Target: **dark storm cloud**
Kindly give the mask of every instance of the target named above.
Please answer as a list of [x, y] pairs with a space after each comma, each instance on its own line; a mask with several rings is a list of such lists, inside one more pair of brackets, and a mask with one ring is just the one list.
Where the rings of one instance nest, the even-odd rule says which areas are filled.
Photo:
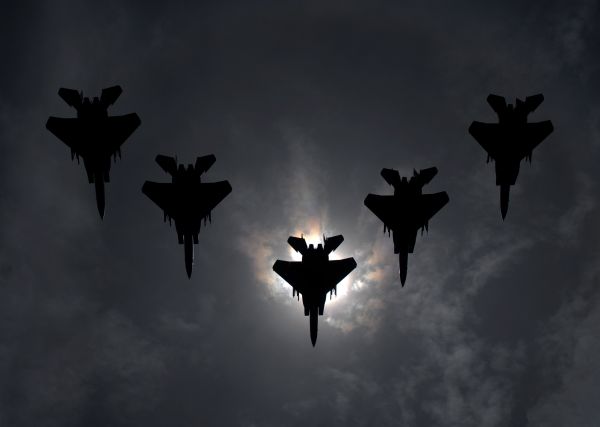
[[[316, 424], [426, 426], [591, 425], [596, 419], [598, 324], [598, 169], [599, 133], [597, 4], [592, 1], [530, 5], [519, 2], [484, 3], [304, 2], [185, 4], [58, 2], [9, 6], [1, 44], [5, 55], [0, 113], [2, 151], [0, 278], [0, 424], [18, 426], [285, 425]], [[68, 116], [74, 114], [55, 94], [60, 86], [82, 89], [90, 95], [113, 83], [125, 89], [112, 113], [138, 112], [143, 123], [123, 147], [123, 159], [114, 165], [107, 191], [107, 217], [100, 223], [82, 166], [70, 163], [68, 149], [43, 128], [47, 115]], [[158, 209], [139, 191], [144, 180], [169, 180], [153, 160], [156, 153], [177, 154], [181, 162], [193, 162], [196, 156], [214, 152], [218, 160], [205, 177], [208, 181], [229, 179], [234, 190], [213, 213], [213, 224], [201, 232], [192, 281], [185, 277], [182, 249]], [[523, 164], [506, 221], [502, 224], [492, 166], [466, 129], [472, 120], [495, 120], [484, 99], [489, 92], [521, 97], [542, 91], [547, 99], [531, 118], [553, 120], [556, 130], [534, 153], [532, 165]], [[337, 302], [327, 303], [316, 349], [311, 348], [303, 309], [270, 270], [275, 259], [290, 259], [286, 239], [289, 234], [314, 231], [345, 235], [338, 254], [357, 258], [358, 265]], [[391, 192], [379, 175], [381, 167], [397, 167], [403, 174], [434, 165], [440, 170], [427, 191], [448, 191], [451, 203], [434, 218], [409, 259], [408, 283], [401, 289], [391, 242], [362, 202], [367, 193]]]

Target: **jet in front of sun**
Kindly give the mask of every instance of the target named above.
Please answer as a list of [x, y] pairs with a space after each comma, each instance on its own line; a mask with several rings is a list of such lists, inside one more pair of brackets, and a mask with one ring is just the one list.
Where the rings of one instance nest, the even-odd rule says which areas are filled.
[[160, 183], [145, 181], [141, 191], [164, 211], [164, 220], [174, 220], [179, 243], [184, 245], [186, 271], [189, 279], [191, 277], [193, 262], [193, 244], [198, 244], [198, 237], [202, 222], [211, 221], [211, 211], [233, 190], [228, 181], [223, 181], [207, 183], [201, 181], [201, 175], [211, 167], [217, 159], [212, 155], [198, 157], [194, 165], [190, 164], [186, 167], [182, 164], [177, 165], [176, 159], [168, 156], [158, 155], [155, 160], [165, 172], [169, 173], [172, 177], [172, 183]]
[[89, 183], [95, 184], [97, 206], [102, 219], [105, 208], [105, 194], [104, 183], [110, 181], [109, 175], [112, 157], [116, 162], [116, 156], [121, 155], [120, 147], [138, 127], [141, 122], [137, 114], [132, 113], [121, 116], [109, 116], [107, 110], [115, 102], [122, 92], [121, 86], [113, 86], [102, 90], [100, 98], [94, 97], [92, 101], [87, 97], [83, 97], [83, 93], [72, 89], [60, 88], [58, 94], [66, 103], [77, 110], [77, 118], [65, 118], [49, 117], [45, 127], [67, 145], [71, 148], [71, 158], [83, 159]]
[[542, 94], [525, 97], [525, 101], [517, 99], [515, 105], [506, 103], [505, 98], [491, 93], [486, 100], [498, 116], [499, 123], [485, 123], [474, 121], [469, 128], [469, 132], [488, 153], [488, 162], [492, 159], [495, 163], [496, 179], [496, 185], [500, 187], [500, 195], [501, 215], [504, 220], [508, 209], [510, 186], [515, 185], [522, 159], [527, 159], [531, 163], [532, 152], [553, 130], [552, 122], [548, 120], [540, 122], [528, 123], [528, 116], [543, 102], [544, 98]]
[[418, 230], [428, 230], [428, 222], [438, 211], [448, 203], [449, 198], [446, 192], [441, 192], [433, 194], [422, 194], [422, 187], [429, 183], [437, 173], [436, 167], [415, 171], [409, 181], [405, 176], [401, 178], [397, 170], [383, 168], [381, 174], [385, 181], [394, 187], [394, 195], [380, 195], [370, 194], [365, 198], [364, 203], [384, 224], [384, 232], [393, 233], [394, 253], [399, 254], [400, 278], [403, 287], [406, 280], [408, 255], [413, 252]]
[[273, 266], [274, 271], [293, 287], [293, 296], [302, 295], [305, 316], [310, 316], [310, 335], [313, 348], [316, 344], [318, 328], [318, 315], [323, 315], [324, 307], [327, 294], [337, 293], [337, 284], [345, 278], [357, 265], [353, 257], [340, 260], [329, 260], [329, 254], [335, 250], [344, 240], [342, 234], [328, 238], [324, 238], [324, 244], [318, 244], [316, 249], [313, 244], [307, 245], [303, 237], [289, 237], [288, 242], [291, 247], [302, 255], [302, 261], [287, 261], [277, 260]]

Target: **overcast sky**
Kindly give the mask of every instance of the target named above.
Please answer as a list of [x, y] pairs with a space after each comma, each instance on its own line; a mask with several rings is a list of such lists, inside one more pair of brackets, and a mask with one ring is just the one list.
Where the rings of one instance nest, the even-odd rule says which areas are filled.
[[[600, 417], [600, 232], [598, 195], [600, 140], [600, 11], [595, 0], [548, 1], [539, 6], [519, 1], [246, 1], [209, 3], [57, 1], [4, 5], [0, 45], [3, 53], [0, 97], [0, 425], [17, 427], [386, 425], [415, 426], [596, 426]], [[112, 168], [103, 222], [82, 165], [70, 161], [69, 149], [44, 128], [48, 116], [71, 117], [76, 113], [57, 96], [58, 87], [77, 88], [92, 96], [117, 83], [124, 89], [111, 114], [137, 113], [143, 122], [122, 148], [122, 158]], [[190, 164], [199, 155], [215, 154], [217, 161], [205, 176], [207, 181], [229, 180], [234, 190], [212, 213], [213, 224], [202, 229], [191, 280], [185, 275], [183, 249], [157, 207], [140, 192], [144, 180], [169, 181], [153, 158], [161, 152]], [[504, 223], [501, 219], [493, 166], [467, 130], [473, 120], [493, 122], [496, 117], [484, 100], [490, 92], [512, 99], [543, 92], [546, 100], [529, 118], [553, 121], [555, 130], [534, 152], [532, 165], [523, 163]], [[435, 165], [440, 172], [424, 191], [447, 191], [451, 202], [433, 218], [410, 256], [406, 286], [400, 287], [397, 255], [379, 220], [362, 204], [367, 193], [392, 193], [378, 173], [384, 166], [408, 174]], [[291, 291], [271, 270], [275, 259], [292, 259], [286, 237], [303, 232], [316, 242], [321, 233], [345, 235], [336, 256], [354, 257], [359, 265], [339, 287], [339, 296], [326, 304], [315, 349], [310, 343], [308, 319]]]

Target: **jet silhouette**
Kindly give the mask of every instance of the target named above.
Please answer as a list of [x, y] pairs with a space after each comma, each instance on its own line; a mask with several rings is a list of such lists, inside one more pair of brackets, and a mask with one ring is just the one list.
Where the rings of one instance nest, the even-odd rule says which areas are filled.
[[370, 194], [365, 198], [364, 203], [384, 224], [384, 232], [393, 233], [394, 253], [399, 254], [400, 278], [403, 287], [406, 280], [408, 253], [413, 253], [418, 230], [428, 230], [428, 222], [440, 209], [448, 203], [449, 198], [446, 192], [441, 192], [433, 194], [422, 194], [422, 187], [429, 183], [438, 172], [437, 168], [422, 169], [418, 172], [414, 171], [413, 176], [408, 181], [406, 177], [401, 178], [397, 170], [383, 168], [381, 174], [385, 181], [394, 187], [394, 195], [378, 195]]
[[488, 162], [491, 160], [495, 161], [496, 185], [500, 186], [500, 202], [502, 219], [506, 217], [509, 201], [510, 186], [515, 185], [522, 159], [527, 159], [531, 163], [533, 149], [545, 139], [553, 130], [552, 122], [548, 120], [534, 123], [527, 123], [528, 116], [543, 102], [544, 98], [542, 94], [529, 96], [523, 101], [517, 98], [516, 105], [506, 104], [505, 98], [491, 93], [487, 98], [487, 102], [498, 115], [499, 123], [483, 123], [475, 121], [469, 126], [469, 132], [488, 153]]
[[156, 161], [163, 170], [172, 176], [172, 183], [160, 183], [145, 181], [141, 191], [164, 211], [164, 222], [174, 220], [179, 244], [184, 244], [186, 273], [191, 278], [193, 262], [193, 244], [198, 244], [198, 236], [202, 222], [211, 221], [211, 211], [233, 190], [228, 181], [208, 183], [201, 182], [201, 175], [209, 169], [216, 160], [216, 156], [210, 155], [198, 157], [194, 165], [190, 164], [186, 168], [182, 163], [178, 166], [175, 158], [157, 154]]
[[347, 276], [357, 265], [353, 258], [348, 258], [341, 260], [328, 260], [329, 254], [335, 250], [344, 240], [342, 234], [328, 238], [324, 238], [324, 246], [319, 243], [316, 249], [312, 243], [307, 248], [306, 239], [290, 236], [288, 240], [289, 245], [302, 255], [302, 261], [287, 261], [277, 260], [273, 266], [274, 271], [293, 287], [293, 298], [298, 293], [298, 299], [302, 295], [305, 316], [310, 316], [310, 335], [313, 348], [316, 344], [318, 328], [318, 315], [323, 315], [324, 307], [327, 294], [337, 293], [337, 284]]
[[102, 90], [100, 98], [94, 97], [92, 102], [88, 97], [83, 98], [83, 93], [72, 89], [60, 88], [58, 94], [68, 105], [74, 107], [77, 111], [77, 118], [65, 118], [49, 117], [45, 127], [71, 148], [71, 158], [83, 159], [89, 183], [95, 184], [97, 206], [102, 219], [105, 208], [105, 194], [104, 183], [110, 181], [109, 175], [112, 156], [116, 163], [116, 156], [121, 156], [120, 147], [138, 127], [141, 122], [137, 114], [133, 113], [121, 116], [108, 116], [107, 108], [115, 102], [122, 92], [121, 86], [113, 86]]

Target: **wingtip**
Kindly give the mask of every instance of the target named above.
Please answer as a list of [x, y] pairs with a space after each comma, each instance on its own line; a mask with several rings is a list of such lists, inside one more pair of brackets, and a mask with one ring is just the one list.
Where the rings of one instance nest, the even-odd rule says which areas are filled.
[[135, 118], [136, 126], [136, 128], [140, 126], [142, 122], [141, 119], [137, 113], [133, 113]]

